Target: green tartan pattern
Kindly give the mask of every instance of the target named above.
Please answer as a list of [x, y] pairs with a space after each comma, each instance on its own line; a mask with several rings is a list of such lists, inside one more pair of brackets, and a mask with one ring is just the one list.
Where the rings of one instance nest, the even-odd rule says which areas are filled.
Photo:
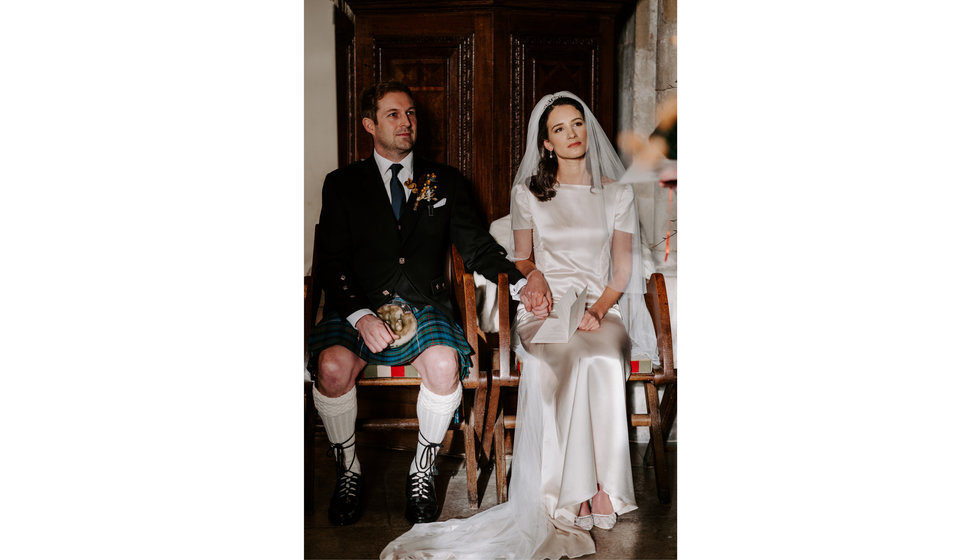
[[[329, 312], [314, 328], [310, 336], [309, 344], [310, 356], [307, 368], [315, 377], [317, 372], [318, 358], [321, 351], [330, 346], [341, 345], [370, 364], [391, 366], [408, 365], [426, 349], [435, 345], [448, 346], [455, 349], [459, 357], [459, 372], [461, 380], [466, 377], [472, 364], [471, 356], [474, 352], [466, 340], [462, 329], [451, 321], [443, 314], [432, 306], [426, 306], [421, 309], [411, 306], [418, 323], [416, 335], [408, 343], [396, 348], [388, 348], [378, 353], [373, 353], [368, 349], [358, 333], [345, 318], [340, 317], [335, 311]], [[395, 298], [392, 303], [408, 303], [400, 298]]]

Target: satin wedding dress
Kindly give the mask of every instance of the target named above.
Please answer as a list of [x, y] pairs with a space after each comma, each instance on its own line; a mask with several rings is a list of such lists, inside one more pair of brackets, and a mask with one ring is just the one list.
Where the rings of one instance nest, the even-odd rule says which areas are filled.
[[[625, 380], [629, 373], [630, 341], [617, 305], [610, 309], [597, 331], [576, 331], [567, 344], [534, 344], [529, 342], [543, 322], [520, 307], [515, 321], [516, 351], [522, 362], [509, 501], [467, 518], [417, 525], [391, 543], [382, 551], [381, 559], [515, 559], [576, 557], [596, 552], [590, 533], [573, 525], [580, 503], [594, 496], [598, 483], [609, 495], [617, 515], [636, 509], [632, 480], [626, 417]], [[512, 227], [516, 230], [533, 230], [535, 264], [544, 274], [556, 299], [570, 290], [587, 290], [587, 304], [594, 302], [606, 287], [610, 268], [612, 233], [605, 223], [625, 233], [638, 235], [632, 189], [624, 185], [611, 185], [606, 194], [614, 204], [602, 204], [602, 195], [587, 185], [561, 185], [554, 199], [541, 203], [521, 184], [512, 191]]]

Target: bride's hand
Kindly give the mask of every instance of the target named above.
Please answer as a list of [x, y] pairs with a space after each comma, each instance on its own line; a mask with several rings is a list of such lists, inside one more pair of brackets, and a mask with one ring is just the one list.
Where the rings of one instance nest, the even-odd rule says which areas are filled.
[[599, 313], [590, 308], [586, 309], [578, 328], [579, 330], [588, 331], [598, 330], [602, 317]]
[[520, 293], [520, 299], [526, 310], [532, 313], [535, 317], [544, 318], [550, 314], [553, 302], [551, 290], [543, 273], [540, 270], [536, 269], [527, 276], [527, 283]]

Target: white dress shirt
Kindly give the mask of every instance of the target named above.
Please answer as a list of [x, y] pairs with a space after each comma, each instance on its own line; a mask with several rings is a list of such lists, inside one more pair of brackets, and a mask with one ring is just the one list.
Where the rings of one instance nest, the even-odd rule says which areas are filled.
[[391, 161], [383, 157], [376, 151], [372, 154], [382, 176], [385, 193], [387, 194], [390, 204], [391, 200], [391, 195], [389, 187], [391, 176], [390, 168], [392, 164], [397, 163], [403, 165], [398, 174], [399, 181], [403, 188], [405, 195], [404, 201], [407, 201], [411, 193], [410, 189], [405, 186], [405, 182], [413, 177], [413, 170], [414, 152], [410, 153], [398, 162]]

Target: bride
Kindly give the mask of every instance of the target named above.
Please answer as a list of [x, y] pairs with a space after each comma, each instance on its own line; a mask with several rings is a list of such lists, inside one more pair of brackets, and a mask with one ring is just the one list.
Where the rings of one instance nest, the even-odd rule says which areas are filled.
[[[639, 245], [640, 234], [632, 187], [613, 182], [625, 172], [615, 151], [590, 110], [578, 96], [564, 91], [543, 97], [530, 114], [526, 152], [513, 183], [511, 209], [515, 263], [527, 280], [515, 319], [515, 347], [522, 364], [509, 501], [468, 518], [417, 525], [384, 548], [381, 559], [547, 558], [576, 557], [596, 552], [590, 528], [612, 529], [618, 516], [635, 509], [628, 441], [625, 380], [629, 373], [631, 347], [655, 357], [653, 327], [641, 300], [644, 287]], [[573, 297], [585, 290], [587, 310], [568, 343], [536, 343], [530, 342], [560, 297]]]

